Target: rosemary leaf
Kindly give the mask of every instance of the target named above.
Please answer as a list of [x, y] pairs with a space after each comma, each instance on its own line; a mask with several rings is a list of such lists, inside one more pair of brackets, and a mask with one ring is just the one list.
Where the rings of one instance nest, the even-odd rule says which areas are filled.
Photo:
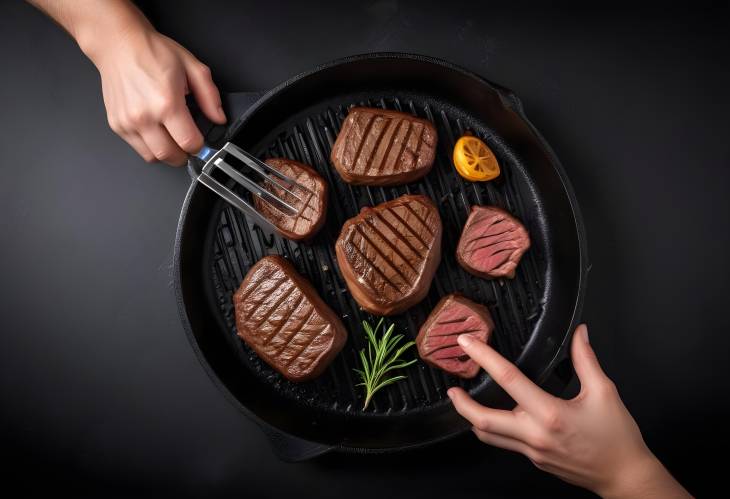
[[355, 386], [365, 386], [365, 400], [363, 410], [367, 408], [375, 393], [382, 388], [406, 378], [405, 374], [388, 377], [386, 375], [393, 370], [402, 369], [415, 363], [417, 359], [407, 361], [401, 358], [404, 353], [415, 344], [412, 340], [398, 347], [405, 335], [401, 334], [393, 335], [395, 324], [390, 324], [379, 339], [377, 334], [383, 324], [383, 318], [380, 319], [374, 328], [366, 321], [361, 322], [368, 342], [367, 349], [363, 348], [358, 352], [363, 369], [352, 369], [363, 381]]

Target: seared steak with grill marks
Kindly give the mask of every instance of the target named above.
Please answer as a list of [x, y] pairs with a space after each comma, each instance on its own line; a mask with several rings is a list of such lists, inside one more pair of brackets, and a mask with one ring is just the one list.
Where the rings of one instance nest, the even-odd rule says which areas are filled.
[[491, 206], [472, 206], [471, 211], [461, 235], [456, 252], [457, 259], [461, 266], [474, 275], [487, 278], [496, 278], [501, 277], [514, 278], [515, 270], [522, 256], [530, 246], [530, 241], [528, 233], [523, 225], [514, 217], [502, 209]]
[[321, 374], [345, 344], [347, 337], [346, 330], [338, 317], [323, 301], [309, 282], [297, 272], [287, 260], [279, 256], [267, 256], [258, 261], [250, 270], [233, 297], [237, 332], [240, 337], [267, 363], [288, 379], [296, 382], [309, 380]]
[[350, 184], [385, 186], [397, 185], [411, 182], [427, 174], [430, 170], [434, 162], [437, 139], [436, 128], [427, 120], [415, 117], [409, 114], [389, 110], [370, 108], [356, 107], [351, 109], [341, 128], [331, 153], [331, 161], [343, 179]]
[[316, 171], [309, 166], [296, 161], [284, 158], [271, 158], [264, 161], [271, 167], [295, 181], [307, 189], [291, 188], [283, 179], [273, 178], [280, 184], [286, 187], [299, 197], [300, 201], [270, 181], [264, 181], [266, 189], [297, 209], [298, 213], [294, 216], [283, 213], [276, 206], [257, 196], [253, 196], [255, 208], [285, 237], [292, 240], [310, 239], [323, 225], [326, 219], [327, 195], [327, 183]]
[[420, 329], [416, 342], [420, 357], [427, 363], [459, 377], [466, 378], [474, 378], [478, 373], [481, 367], [468, 356], [457, 342], [457, 337], [462, 334], [467, 334], [485, 343], [488, 341], [494, 329], [494, 323], [488, 310], [485, 306], [476, 303], [458, 294], [450, 294], [441, 299]]
[[377, 315], [392, 315], [403, 311], [420, 301], [426, 296], [441, 257], [442, 224], [437, 208], [431, 199], [422, 195], [406, 195], [373, 207], [364, 207], [359, 214], [346, 222], [336, 243], [337, 262], [349, 289], [355, 300], [367, 311]]

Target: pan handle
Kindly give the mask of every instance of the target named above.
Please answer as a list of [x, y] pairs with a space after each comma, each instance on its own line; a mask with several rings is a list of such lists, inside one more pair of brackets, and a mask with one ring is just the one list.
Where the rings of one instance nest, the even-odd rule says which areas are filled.
[[333, 450], [333, 446], [313, 442], [282, 433], [264, 422], [259, 422], [259, 425], [270, 444], [275, 455], [284, 462], [299, 462], [314, 458]]
[[520, 114], [524, 114], [524, 110], [522, 102], [513, 91], [507, 88], [492, 82], [489, 82], [496, 91], [505, 107], [511, 108]]
[[[234, 92], [234, 93], [222, 93], [222, 105], [229, 122], [225, 125], [218, 125], [213, 123], [206, 118], [193, 98], [189, 95], [186, 99], [187, 105], [196, 124], [203, 135], [205, 144], [218, 148], [222, 143], [230, 126], [254, 104], [265, 92]], [[197, 178], [204, 164], [199, 158], [189, 157], [187, 165], [187, 170], [192, 179]]]

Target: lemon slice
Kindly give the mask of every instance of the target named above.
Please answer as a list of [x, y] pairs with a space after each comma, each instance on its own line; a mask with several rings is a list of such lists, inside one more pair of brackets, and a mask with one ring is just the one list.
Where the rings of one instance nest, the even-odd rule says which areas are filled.
[[453, 161], [457, 171], [464, 178], [471, 181], [487, 181], [496, 178], [500, 173], [500, 167], [493, 153], [483, 141], [476, 137], [468, 135], [460, 137], [453, 150]]

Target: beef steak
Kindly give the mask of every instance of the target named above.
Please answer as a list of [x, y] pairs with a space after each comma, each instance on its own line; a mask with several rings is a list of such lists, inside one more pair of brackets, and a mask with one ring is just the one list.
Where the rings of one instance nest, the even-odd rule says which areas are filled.
[[530, 246], [530, 241], [528, 233], [524, 226], [514, 217], [502, 209], [491, 206], [472, 206], [471, 211], [463, 230], [456, 251], [456, 257], [461, 266], [469, 272], [480, 277], [491, 278], [505, 277], [514, 278], [516, 268], [522, 256]]
[[449, 294], [440, 300], [420, 329], [416, 341], [419, 354], [424, 361], [451, 374], [464, 378], [474, 378], [478, 373], [481, 367], [466, 354], [457, 342], [457, 337], [461, 334], [467, 334], [483, 342], [488, 342], [494, 329], [494, 323], [488, 310], [485, 306], [476, 303], [458, 294]]
[[259, 357], [289, 380], [298, 382], [312, 379], [321, 374], [346, 343], [347, 333], [339, 318], [323, 301], [309, 282], [297, 272], [287, 260], [279, 256], [267, 256], [258, 261], [250, 270], [233, 297], [238, 336], [257, 353]]
[[364, 207], [358, 215], [348, 220], [344, 225], [335, 246], [338, 265], [353, 297], [365, 310], [377, 315], [390, 315], [400, 313], [423, 299], [427, 294], [441, 256], [442, 223], [437, 208], [431, 199], [422, 195], [406, 195], [373, 207]]
[[[294, 196], [272, 182], [264, 180], [265, 188], [297, 209], [297, 214], [293, 216], [283, 212], [275, 205], [257, 196], [253, 196], [254, 204], [259, 213], [269, 220], [279, 233], [290, 240], [302, 240], [311, 238], [323, 225], [326, 219], [327, 197], [327, 183], [317, 172], [308, 165], [292, 160], [284, 158], [271, 158], [264, 161], [270, 166], [295, 181], [306, 189], [290, 188], [298, 197]], [[287, 186], [282, 179], [275, 179], [279, 184]]]
[[434, 162], [437, 139], [436, 129], [431, 122], [405, 113], [381, 109], [356, 107], [351, 109], [340, 130], [331, 153], [331, 161], [343, 179], [348, 183], [362, 185], [390, 186], [411, 182], [427, 174], [430, 170]]

